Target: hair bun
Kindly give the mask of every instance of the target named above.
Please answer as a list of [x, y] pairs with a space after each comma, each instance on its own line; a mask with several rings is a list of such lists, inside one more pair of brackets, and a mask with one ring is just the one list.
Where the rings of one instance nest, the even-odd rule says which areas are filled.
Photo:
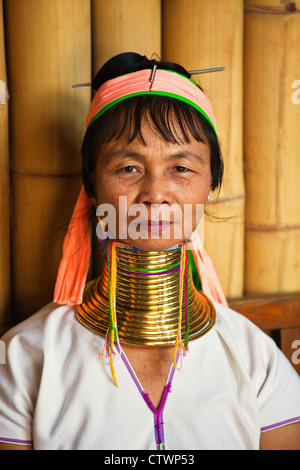
[[108, 60], [101, 68], [93, 80], [92, 85], [92, 89], [96, 90], [104, 83], [108, 80], [115, 78], [118, 76], [133, 72], [140, 69], [142, 65], [143, 61], [145, 61], [145, 57], [137, 53], [131, 52], [125, 52], [117, 55]]
[[125, 52], [117, 55], [108, 60], [101, 68], [95, 77], [92, 82], [92, 87], [96, 92], [100, 86], [108, 80], [130, 73], [140, 70], [153, 68], [153, 65], [157, 65], [158, 68], [177, 72], [189, 78], [192, 76], [181, 66], [175, 63], [171, 62], [160, 61], [153, 59], [148, 59], [145, 54], [144, 56], [134, 52]]

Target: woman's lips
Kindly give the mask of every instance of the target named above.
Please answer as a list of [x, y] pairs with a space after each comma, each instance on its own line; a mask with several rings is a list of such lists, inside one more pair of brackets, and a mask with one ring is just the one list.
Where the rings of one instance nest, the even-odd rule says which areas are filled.
[[155, 221], [147, 220], [149, 221], [141, 222], [142, 229], [143, 228], [148, 230], [148, 232], [159, 232], [164, 230], [170, 227], [173, 223], [174, 222], [167, 221], [161, 220], [163, 221]]

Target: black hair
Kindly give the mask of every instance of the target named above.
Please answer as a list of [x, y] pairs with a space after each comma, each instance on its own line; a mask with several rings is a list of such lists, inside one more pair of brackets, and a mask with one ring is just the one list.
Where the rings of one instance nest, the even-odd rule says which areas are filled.
[[[211, 187], [212, 192], [221, 186], [223, 175], [223, 161], [220, 146], [213, 127], [205, 117], [193, 107], [182, 101], [169, 97], [154, 94], [136, 96], [119, 102], [110, 108], [89, 126], [84, 137], [81, 150], [82, 158], [82, 177], [85, 190], [90, 197], [95, 197], [95, 192], [92, 179], [96, 157], [101, 144], [121, 137], [126, 130], [130, 143], [138, 136], [143, 140], [141, 129], [142, 119], [146, 117], [154, 130], [158, 131], [161, 137], [168, 142], [177, 143], [190, 142], [191, 135], [195, 140], [209, 144], [210, 150], [210, 162], [212, 178]], [[95, 77], [92, 83], [92, 87], [95, 91], [108, 80], [129, 73], [145, 69], [153, 69], [154, 64], [159, 69], [174, 71], [190, 79], [190, 74], [181, 66], [175, 63], [148, 59], [140, 54], [128, 52], [117, 55], [104, 64]], [[173, 124], [178, 124], [181, 132], [175, 131], [178, 127]]]

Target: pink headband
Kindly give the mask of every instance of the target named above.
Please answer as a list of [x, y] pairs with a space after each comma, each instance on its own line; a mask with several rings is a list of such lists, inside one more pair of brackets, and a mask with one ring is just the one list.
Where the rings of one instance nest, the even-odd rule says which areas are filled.
[[[86, 124], [86, 128], [109, 108], [121, 100], [135, 96], [151, 94], [169, 96], [185, 102], [197, 109], [211, 124], [215, 131], [215, 119], [209, 99], [194, 82], [177, 73], [158, 69], [154, 67], [153, 71], [148, 69], [120, 76], [104, 83], [98, 90], [91, 104]], [[92, 202], [82, 186], [80, 194], [73, 213], [63, 245], [63, 254], [60, 264], [54, 292], [54, 301], [61, 304], [77, 305], [81, 303], [89, 267], [90, 255], [89, 211]], [[193, 253], [201, 280], [204, 292], [213, 299], [226, 305], [226, 299], [212, 264], [206, 253], [202, 244], [195, 231], [191, 239]]]
[[86, 123], [86, 128], [109, 108], [124, 99], [140, 95], [160, 95], [172, 97], [185, 102], [198, 110], [201, 114], [205, 116], [215, 130], [216, 123], [211, 104], [208, 98], [194, 82], [187, 78], [175, 72], [168, 71], [157, 69], [152, 70], [146, 69], [117, 77], [106, 82], [99, 88], [92, 101]]

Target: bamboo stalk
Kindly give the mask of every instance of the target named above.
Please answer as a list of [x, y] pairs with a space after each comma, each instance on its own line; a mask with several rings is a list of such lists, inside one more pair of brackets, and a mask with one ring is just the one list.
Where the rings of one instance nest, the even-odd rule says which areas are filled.
[[[211, 218], [204, 223], [205, 247], [213, 261], [226, 295], [231, 296], [243, 295], [244, 200], [243, 161], [242, 90], [243, 2], [234, 0], [227, 1], [213, 0], [202, 2], [195, 0], [164, 0], [163, 5], [163, 58], [181, 63], [188, 70], [223, 66], [227, 68], [224, 72], [205, 74], [193, 77], [202, 87], [211, 100], [217, 121], [217, 128], [224, 156], [225, 170], [223, 187], [220, 196], [219, 202], [208, 206], [208, 210], [218, 218], [224, 219], [222, 224], [213, 222]], [[232, 200], [229, 208], [228, 200], [238, 196], [237, 200]], [[229, 216], [231, 223], [227, 222]]]
[[90, 79], [91, 61], [90, 26], [90, 0], [13, 0], [6, 3], [6, 20], [7, 44], [11, 97], [12, 184], [13, 196], [12, 279], [15, 322], [20, 321], [51, 300], [62, 249], [63, 238], [66, 228], [58, 230], [68, 223], [81, 186], [80, 169], [80, 147], [91, 95], [90, 89], [73, 89], [72, 84]]
[[[293, 102], [293, 82], [300, 79], [300, 66], [298, 48], [300, 37], [300, 15], [294, 12], [286, 14], [274, 14], [246, 9], [245, 18], [245, 141], [246, 189], [247, 193], [246, 216], [245, 289], [247, 293], [260, 293], [289, 292], [300, 289], [300, 195], [299, 191], [300, 169], [299, 159], [300, 145], [299, 139], [300, 131], [300, 105]], [[260, 6], [270, 6], [269, 2], [261, 1]], [[279, 6], [278, 0], [273, 7]]]
[[11, 308], [10, 295], [10, 221], [9, 215], [10, 201], [9, 178], [9, 141], [8, 118], [8, 107], [7, 86], [5, 51], [3, 20], [3, 8], [1, 0], [0, 5], [0, 89], [1, 93], [0, 106], [0, 193], [0, 327], [5, 327], [10, 321]]
[[149, 57], [155, 52], [159, 57], [161, 53], [161, 0], [148, 0], [144, 3], [139, 0], [92, 0], [92, 7], [93, 27], [92, 31], [93, 43], [93, 70], [94, 75], [104, 63], [114, 55], [124, 52], [136, 52]]

